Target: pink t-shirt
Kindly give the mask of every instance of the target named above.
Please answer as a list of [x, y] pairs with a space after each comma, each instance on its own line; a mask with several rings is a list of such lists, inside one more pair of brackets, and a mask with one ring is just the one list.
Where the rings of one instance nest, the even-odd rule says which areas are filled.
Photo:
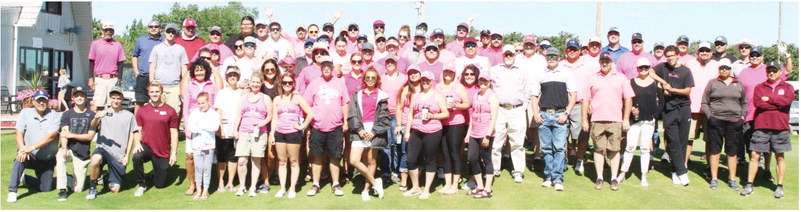
[[118, 62], [126, 61], [126, 59], [123, 47], [121, 43], [115, 40], [107, 41], [101, 38], [92, 42], [89, 50], [88, 59], [94, 60], [94, 75], [100, 75], [109, 74], [116, 75], [118, 70]]
[[352, 75], [355, 74], [352, 72], [347, 74], [346, 74], [342, 77], [345, 83], [346, 88], [347, 90], [347, 94], [350, 95], [361, 88], [362, 83], [363, 73], [356, 76]]
[[347, 92], [344, 82], [341, 80], [333, 78], [327, 81], [321, 77], [310, 83], [303, 95], [304, 99], [311, 105], [314, 113], [313, 127], [318, 130], [324, 132], [330, 132], [338, 127], [343, 125], [343, 119], [342, 106], [349, 104], [350, 98]]
[[686, 55], [680, 56], [679, 61], [680, 64], [685, 64], [689, 61], [696, 60], [696, 57], [689, 54], [684, 54]]
[[490, 67], [495, 66], [499, 64], [504, 64], [502, 48], [499, 48], [496, 50], [491, 47], [487, 47], [489, 48], [479, 50], [478, 55], [483, 56], [488, 58], [490, 62]]
[[637, 63], [640, 58], [644, 58], [648, 59], [653, 68], [657, 63], [656, 58], [652, 55], [646, 52], [642, 51], [638, 54], [632, 51], [629, 51], [620, 56], [616, 63], [617, 71], [624, 74], [629, 80], [639, 76]]
[[297, 89], [299, 93], [303, 93], [310, 83], [315, 80], [321, 78], [322, 73], [321, 68], [317, 66], [314, 64], [310, 64], [301, 70], [301, 72], [296, 78], [297, 84], [296, 82]]
[[[239, 129], [239, 133], [253, 133], [256, 126], [266, 118], [270, 110], [269, 106], [265, 106], [265, 99], [269, 97], [261, 93], [256, 93], [259, 97], [257, 101], [251, 103], [248, 99], [251, 94], [245, 95], [243, 96], [240, 104], [241, 106], [241, 115], [242, 113]], [[259, 132], [267, 132], [266, 124], [264, 127], [259, 128]]]
[[[225, 44], [221, 43], [216, 43], [218, 44], [213, 43], [209, 43], [199, 48], [201, 49], [206, 48], [210, 50], [217, 50], [220, 52], [220, 56], [219, 61], [224, 61], [229, 57], [234, 56], [234, 54], [231, 49], [226, 46]], [[199, 56], [199, 51], [192, 56], [192, 57], [190, 61], [195, 61]]]
[[[198, 95], [202, 92], [208, 93], [209, 97], [209, 104], [215, 103], [216, 95], [218, 90], [215, 84], [210, 80], [203, 82], [198, 82], [193, 78], [185, 87], [184, 91], [182, 95], [183, 109], [182, 108], [183, 117], [190, 117], [190, 112], [194, 109], [198, 107], [197, 99]], [[188, 138], [191, 134], [191, 132], [185, 130], [185, 134]], [[187, 119], [184, 119], [184, 125], [188, 125], [186, 123]]]
[[[448, 126], [455, 125], [460, 125], [466, 122], [464, 113], [467, 111], [459, 109], [455, 107], [449, 109], [449, 118], [442, 120], [443, 124]], [[448, 98], [452, 98], [453, 104], [459, 104], [463, 102], [460, 96], [457, 91], [458, 87], [455, 85], [449, 91], [445, 91], [443, 86], [438, 86], [437, 91], [445, 98], [447, 104]], [[452, 82], [452, 84], [458, 84], [460, 82]]]
[[456, 58], [463, 57], [465, 54], [464, 48], [464, 44], [459, 42], [457, 39], [446, 44], [446, 49], [451, 52], [453, 53]]
[[408, 77], [404, 74], [398, 73], [396, 71], [395, 77], [391, 78], [385, 74], [381, 76], [381, 89], [387, 93], [389, 97], [388, 98], [388, 106], [390, 114], [395, 115], [396, 113], [397, 96], [403, 86], [407, 81]]
[[443, 70], [445, 64], [443, 62], [439, 61], [435, 61], [435, 63], [431, 64], [429, 64], [427, 60], [422, 60], [424, 61], [421, 61], [416, 64], [419, 69], [420, 72], [429, 71], [433, 73], [435, 79], [433, 80], [434, 84], [438, 83], [441, 81], [441, 77]]
[[[439, 56], [437, 60], [437, 61], [441, 62], [445, 64], [453, 64], [456, 57], [453, 53], [445, 49], [443, 49], [443, 50], [439, 52]], [[417, 60], [418, 62], [426, 60], [425, 53], [421, 52]]]
[[[300, 131], [293, 126], [296, 124], [300, 124], [300, 119], [302, 115], [302, 111], [300, 107], [295, 103], [296, 99], [296, 95], [291, 95], [290, 101], [286, 102], [277, 100], [277, 107], [276, 105], [277, 115], [276, 132], [284, 134], [288, 134]], [[283, 96], [278, 98], [284, 98]]]
[[578, 86], [577, 91], [577, 97], [576, 101], [580, 103], [583, 99], [582, 97], [586, 95], [588, 83], [582, 83], [585, 82], [589, 82], [590, 77], [597, 73], [598, 69], [594, 69], [594, 67], [587, 61], [579, 59], [572, 64], [565, 59], [559, 62], [557, 69], [564, 71], [568, 71], [572, 73], [574, 77], [574, 79]]
[[[745, 121], [750, 121], [754, 120], [754, 114], [756, 108], [753, 103], [754, 89], [760, 84], [767, 81], [766, 70], [767, 66], [764, 64], [760, 64], [757, 68], [747, 67], [743, 69], [740, 73], [737, 78], [742, 84], [746, 91], [746, 95], [748, 106], [746, 114]], [[781, 70], [782, 75], [781, 77], [782, 81], [786, 81], [786, 68], [782, 67]]]
[[456, 74], [457, 79], [461, 79], [461, 74], [467, 66], [472, 64], [478, 68], [480, 72], [488, 72], [490, 67], [490, 63], [488, 58], [483, 56], [476, 55], [475, 57], [469, 58], [465, 56], [461, 57], [455, 59], [453, 64], [454, 66], [454, 71]]
[[417, 130], [424, 133], [433, 133], [438, 131], [443, 128], [441, 121], [436, 119], [422, 120], [422, 112], [424, 108], [427, 108], [429, 114], [436, 114], [441, 112], [441, 108], [439, 106], [436, 100], [436, 93], [432, 92], [428, 99], [425, 100], [421, 99], [421, 93], [415, 94], [413, 98], [415, 102], [414, 109], [414, 114], [412, 122], [412, 129]]
[[718, 62], [710, 59], [710, 60], [705, 66], [701, 66], [700, 62], [698, 60], [694, 60], [688, 61], [685, 65], [690, 69], [693, 76], [695, 86], [691, 90], [690, 96], [691, 108], [691, 113], [701, 113], [701, 105], [703, 94], [709, 81], [719, 76]]
[[604, 121], [617, 122], [622, 122], [623, 114], [624, 99], [635, 97], [635, 95], [628, 79], [622, 74], [611, 69], [608, 75], [604, 76], [601, 71], [591, 77], [589, 82], [590, 84], [585, 92], [583, 99], [591, 101], [592, 116], [591, 119], [592, 122]]
[[376, 113], [376, 110], [378, 98], [378, 90], [374, 90], [371, 94], [367, 94], [366, 90], [362, 90], [362, 93], [360, 101], [361, 105], [362, 113], [362, 122], [374, 122]]
[[[491, 96], [495, 94], [492, 90], [488, 90], [483, 96], [472, 95], [472, 104], [471, 109], [472, 111], [470, 117], [472, 121], [472, 127], [469, 135], [473, 138], [483, 138], [488, 135], [486, 134], [490, 127], [494, 128], [494, 126], [490, 126], [491, 118], [491, 108], [489, 100], [490, 95]], [[494, 131], [493, 133], [489, 136], [494, 136]]]

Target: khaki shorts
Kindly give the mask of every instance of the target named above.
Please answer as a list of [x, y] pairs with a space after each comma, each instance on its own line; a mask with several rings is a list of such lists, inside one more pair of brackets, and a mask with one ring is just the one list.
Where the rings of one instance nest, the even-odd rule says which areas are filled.
[[112, 88], [117, 84], [118, 78], [110, 78], [106, 79], [98, 77], [94, 77], [94, 94], [93, 99], [95, 107], [105, 107], [109, 104], [108, 99], [108, 95]]
[[615, 151], [619, 151], [622, 138], [622, 123], [618, 122], [592, 122], [591, 124], [590, 135], [593, 141], [594, 149], [595, 152], [603, 152], [604, 150]]
[[173, 87], [164, 87], [164, 91], [162, 95], [162, 98], [165, 103], [169, 105], [175, 109], [176, 113], [180, 115], [181, 113], [181, 107], [180, 90], [180, 86], [177, 86]]
[[256, 133], [239, 133], [239, 138], [237, 141], [235, 155], [237, 157], [264, 157], [266, 152], [267, 144], [269, 133], [263, 132], [258, 132]]
[[703, 140], [706, 141], [706, 130], [708, 127], [707, 123], [708, 123], [707, 117], [706, 117], [704, 113], [692, 113], [691, 117], [690, 128], [688, 139], [691, 140], [695, 140], [699, 138], [700, 136], [701, 131], [704, 131], [704, 136]]

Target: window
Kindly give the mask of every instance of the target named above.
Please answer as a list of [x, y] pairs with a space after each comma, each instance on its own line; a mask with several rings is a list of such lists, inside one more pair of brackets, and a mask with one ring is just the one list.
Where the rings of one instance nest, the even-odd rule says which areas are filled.
[[21, 47], [19, 57], [19, 72], [18, 76], [19, 76], [18, 80], [22, 81], [26, 81], [30, 80], [33, 73], [37, 71], [41, 71], [42, 61], [42, 49], [37, 49], [25, 47]]
[[44, 12], [57, 15], [61, 15], [62, 13], [62, 2], [43, 2], [41, 12]]

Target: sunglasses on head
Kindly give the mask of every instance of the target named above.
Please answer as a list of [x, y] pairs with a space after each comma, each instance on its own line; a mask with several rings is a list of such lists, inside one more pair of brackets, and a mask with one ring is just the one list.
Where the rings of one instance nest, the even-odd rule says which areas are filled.
[[473, 48], [477, 47], [477, 44], [475, 43], [467, 43], [463, 46], [465, 46], [465, 48]]
[[492, 36], [491, 39], [494, 40], [502, 40], [502, 36]]
[[247, 47], [254, 47], [257, 45], [254, 43], [245, 43], [244, 46]]
[[159, 28], [162, 26], [158, 25], [148, 25], [148, 28]]
[[386, 27], [383, 25], [377, 25], [373, 27], [375, 28], [373, 29], [383, 29]]

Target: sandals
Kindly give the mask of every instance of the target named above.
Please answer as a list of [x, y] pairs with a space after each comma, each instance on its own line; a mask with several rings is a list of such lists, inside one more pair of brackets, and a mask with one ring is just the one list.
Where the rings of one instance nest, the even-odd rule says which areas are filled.
[[482, 190], [477, 194], [473, 196], [473, 197], [477, 199], [490, 198], [492, 197], [492, 191]]
[[399, 186], [399, 191], [403, 192], [408, 190], [407, 186]]
[[204, 194], [200, 196], [200, 200], [207, 200], [209, 198], [209, 194]]
[[189, 187], [187, 191], [186, 190], [185, 195], [193, 195], [195, 190], [196, 190], [194, 186], [190, 186], [192, 187]]
[[201, 198], [201, 194], [199, 192], [193, 196], [193, 200], [199, 200]]
[[471, 190], [465, 195], [470, 196], [474, 196], [482, 192], [484, 190], [482, 189], [473, 189]]
[[403, 196], [413, 196], [420, 195], [422, 193], [421, 190], [410, 190], [403, 193]]
[[235, 190], [233, 185], [229, 185], [225, 187], [228, 191], [233, 192], [237, 191]]

